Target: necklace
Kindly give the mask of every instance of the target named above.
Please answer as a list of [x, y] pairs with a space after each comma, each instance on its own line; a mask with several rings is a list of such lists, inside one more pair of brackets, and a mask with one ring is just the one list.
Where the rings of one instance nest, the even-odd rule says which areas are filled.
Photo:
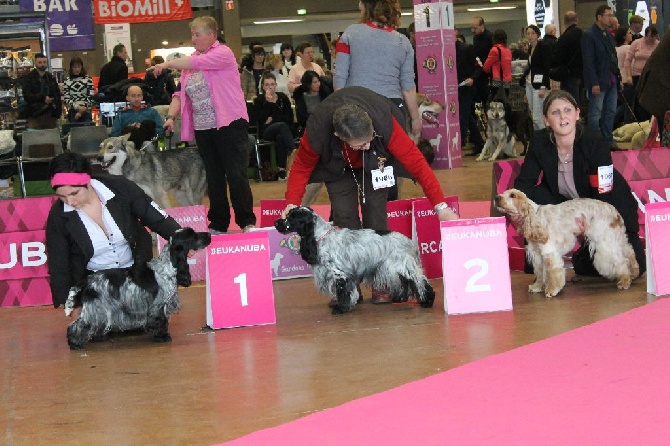
[[573, 152], [571, 151], [570, 151], [563, 157], [561, 157], [560, 153], [558, 154], [559, 160], [562, 164], [567, 164], [571, 162], [572, 160], [572, 156]]
[[365, 184], [364, 180], [365, 160], [365, 151], [362, 152], [362, 164], [363, 162], [362, 177], [363, 186], [362, 189], [357, 179], [351, 162], [348, 156], [348, 152], [344, 149], [343, 151], [347, 159], [348, 164], [352, 173], [353, 178], [360, 193], [362, 197], [362, 203], [365, 204], [365, 188], [364, 190]]

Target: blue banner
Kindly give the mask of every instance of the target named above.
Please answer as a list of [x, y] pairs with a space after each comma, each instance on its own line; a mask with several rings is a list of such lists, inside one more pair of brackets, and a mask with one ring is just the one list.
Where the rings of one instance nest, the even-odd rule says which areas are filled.
[[[87, 50], [95, 49], [95, 42], [92, 4], [92, 0], [19, 0], [20, 10], [24, 12], [36, 12], [47, 13], [47, 23], [49, 35], [49, 44], [51, 52]], [[35, 19], [26, 19], [32, 21]]]

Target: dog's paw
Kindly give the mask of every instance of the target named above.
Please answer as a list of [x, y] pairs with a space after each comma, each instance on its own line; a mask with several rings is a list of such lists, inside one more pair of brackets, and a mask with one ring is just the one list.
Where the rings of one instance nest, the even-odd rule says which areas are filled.
[[434, 300], [430, 299], [420, 302], [421, 309], [422, 308], [431, 308], [433, 305]]
[[546, 298], [552, 298], [556, 296], [561, 290], [561, 288], [553, 287], [547, 287], [545, 294]]
[[171, 336], [168, 332], [164, 334], [158, 334], [153, 336], [153, 338], [154, 342], [163, 343], [171, 342], [172, 340]]
[[539, 293], [543, 291], [543, 288], [541, 284], [539, 284], [533, 283], [528, 286], [528, 291], [531, 293]]
[[84, 348], [84, 345], [82, 344], [77, 344], [70, 342], [68, 342], [68, 343], [70, 350], [80, 350]]
[[333, 306], [331, 311], [332, 315], [336, 315], [343, 314], [349, 312], [352, 308], [342, 305], [337, 304]]
[[485, 159], [483, 151], [482, 154], [479, 155], [476, 159], [476, 161], [483, 161]]
[[619, 276], [619, 280], [617, 283], [617, 288], [620, 290], [626, 290], [630, 288], [632, 281], [632, 280], [631, 276], [627, 275], [621, 275], [623, 276]]

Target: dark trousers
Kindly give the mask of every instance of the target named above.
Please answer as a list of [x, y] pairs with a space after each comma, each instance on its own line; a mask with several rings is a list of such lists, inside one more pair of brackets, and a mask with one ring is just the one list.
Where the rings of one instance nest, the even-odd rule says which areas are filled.
[[581, 102], [581, 90], [582, 82], [579, 77], [569, 77], [561, 82], [561, 89], [568, 92], [574, 97], [578, 104], [582, 103]]
[[291, 129], [287, 123], [283, 122], [277, 122], [271, 124], [264, 129], [262, 135], [263, 139], [274, 142], [275, 146], [277, 162], [277, 167], [282, 169], [286, 168], [288, 154], [296, 147]]
[[[256, 218], [253, 212], [253, 200], [247, 173], [250, 151], [247, 120], [239, 119], [219, 129], [195, 130], [195, 137], [199, 152], [204, 161], [207, 178], [210, 207], [208, 214], [209, 228], [220, 231], [227, 231], [231, 220], [230, 207], [231, 202], [234, 211], [236, 224], [241, 228], [256, 223]], [[230, 204], [228, 198], [228, 188], [230, 192]]]
[[[362, 179], [362, 169], [351, 170], [347, 168], [337, 180], [325, 183], [331, 203], [332, 220], [335, 226], [351, 229], [358, 229], [365, 228], [377, 230], [387, 230], [388, 226], [386, 206], [387, 202], [388, 189], [384, 188], [373, 190], [370, 171], [366, 173]], [[362, 226], [358, 213], [359, 201], [363, 219]], [[363, 189], [364, 191], [365, 203], [363, 203]]]

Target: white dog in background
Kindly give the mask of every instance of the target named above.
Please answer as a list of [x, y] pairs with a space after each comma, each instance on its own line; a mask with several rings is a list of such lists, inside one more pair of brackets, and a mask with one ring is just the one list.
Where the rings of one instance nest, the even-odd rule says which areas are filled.
[[639, 274], [639, 267], [632, 247], [628, 241], [622, 217], [612, 205], [595, 199], [581, 198], [569, 200], [557, 205], [539, 205], [528, 199], [524, 193], [515, 189], [510, 189], [495, 198], [495, 205], [500, 212], [507, 215], [518, 232], [525, 237], [528, 243], [526, 253], [533, 266], [536, 279], [529, 287], [530, 292], [544, 292], [547, 298], [556, 296], [565, 285], [565, 272], [562, 256], [573, 249], [577, 241], [577, 236], [583, 235], [588, 239], [594, 267], [602, 276], [612, 280], [617, 280], [618, 289], [628, 289], [633, 281]]

